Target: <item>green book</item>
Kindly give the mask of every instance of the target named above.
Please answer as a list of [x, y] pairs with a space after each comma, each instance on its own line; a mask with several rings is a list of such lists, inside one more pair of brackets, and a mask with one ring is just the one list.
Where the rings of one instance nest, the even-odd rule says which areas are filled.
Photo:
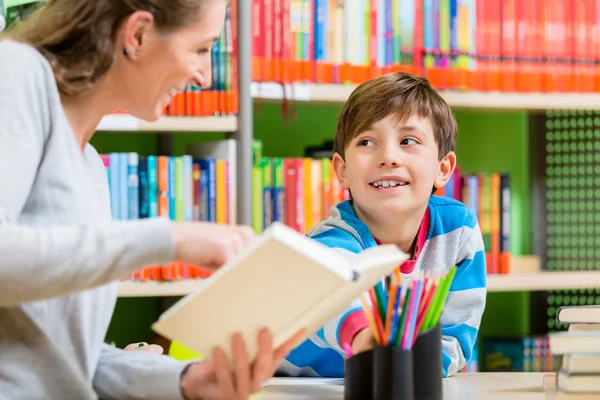
[[252, 169], [252, 226], [254, 230], [257, 235], [263, 232], [263, 228], [263, 175], [262, 170], [260, 166], [253, 166]]

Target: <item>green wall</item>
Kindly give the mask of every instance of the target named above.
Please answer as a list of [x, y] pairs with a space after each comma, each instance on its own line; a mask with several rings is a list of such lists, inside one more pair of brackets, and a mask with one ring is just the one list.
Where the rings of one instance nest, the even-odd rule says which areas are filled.
[[[531, 226], [530, 219], [528, 125], [527, 114], [523, 112], [508, 112], [455, 110], [459, 131], [457, 146], [458, 162], [466, 173], [482, 170], [501, 170], [511, 172], [511, 236], [510, 243], [513, 254], [529, 254], [531, 250]], [[255, 138], [263, 140], [263, 154], [267, 156], [302, 157], [305, 146], [316, 146], [327, 140], [332, 140], [335, 133], [336, 120], [341, 104], [296, 104], [291, 106], [296, 114], [296, 120], [285, 123], [281, 113], [281, 103], [264, 103], [255, 109], [254, 124]], [[529, 332], [529, 292], [512, 293], [489, 293], [487, 300], [486, 311], [483, 318], [480, 336], [499, 335], [521, 335]], [[131, 342], [150, 340], [153, 334], [149, 327], [159, 313], [160, 301], [155, 298], [138, 299], [119, 299], [107, 338], [116, 341], [119, 348]], [[157, 135], [141, 134], [112, 134], [97, 134], [92, 141], [100, 153], [115, 151], [135, 151], [141, 154], [158, 154], [159, 142]], [[222, 138], [217, 134], [184, 134], [175, 136], [173, 144], [174, 154], [184, 154], [186, 143]]]

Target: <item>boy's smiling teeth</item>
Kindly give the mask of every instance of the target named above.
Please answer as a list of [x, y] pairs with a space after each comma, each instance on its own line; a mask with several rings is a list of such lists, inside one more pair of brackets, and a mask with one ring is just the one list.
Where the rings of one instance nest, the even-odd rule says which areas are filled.
[[376, 188], [383, 188], [400, 186], [404, 186], [408, 184], [407, 182], [401, 182], [393, 180], [380, 180], [382, 181], [377, 181], [370, 183], [370, 185], [375, 187]]

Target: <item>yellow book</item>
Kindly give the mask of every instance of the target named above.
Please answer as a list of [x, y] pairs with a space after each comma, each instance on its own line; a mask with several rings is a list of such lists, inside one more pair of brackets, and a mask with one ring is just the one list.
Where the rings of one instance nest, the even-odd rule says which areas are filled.
[[312, 227], [313, 223], [313, 218], [312, 209], [313, 205], [312, 182], [312, 158], [303, 158], [304, 186], [304, 205], [305, 227], [306, 233]]
[[216, 222], [222, 224], [227, 224], [227, 190], [226, 161], [221, 159], [217, 159], [216, 162]]

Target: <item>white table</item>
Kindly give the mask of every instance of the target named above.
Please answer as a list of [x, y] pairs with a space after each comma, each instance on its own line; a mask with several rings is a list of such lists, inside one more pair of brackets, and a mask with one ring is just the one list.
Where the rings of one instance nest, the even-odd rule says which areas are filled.
[[[472, 399], [495, 400], [545, 400], [558, 399], [555, 395], [554, 374], [548, 373], [463, 373], [443, 380], [444, 399], [455, 400]], [[329, 400], [343, 400], [344, 387], [341, 380], [311, 380], [311, 378], [273, 378], [259, 394], [253, 396], [253, 400], [306, 400], [310, 399]]]

